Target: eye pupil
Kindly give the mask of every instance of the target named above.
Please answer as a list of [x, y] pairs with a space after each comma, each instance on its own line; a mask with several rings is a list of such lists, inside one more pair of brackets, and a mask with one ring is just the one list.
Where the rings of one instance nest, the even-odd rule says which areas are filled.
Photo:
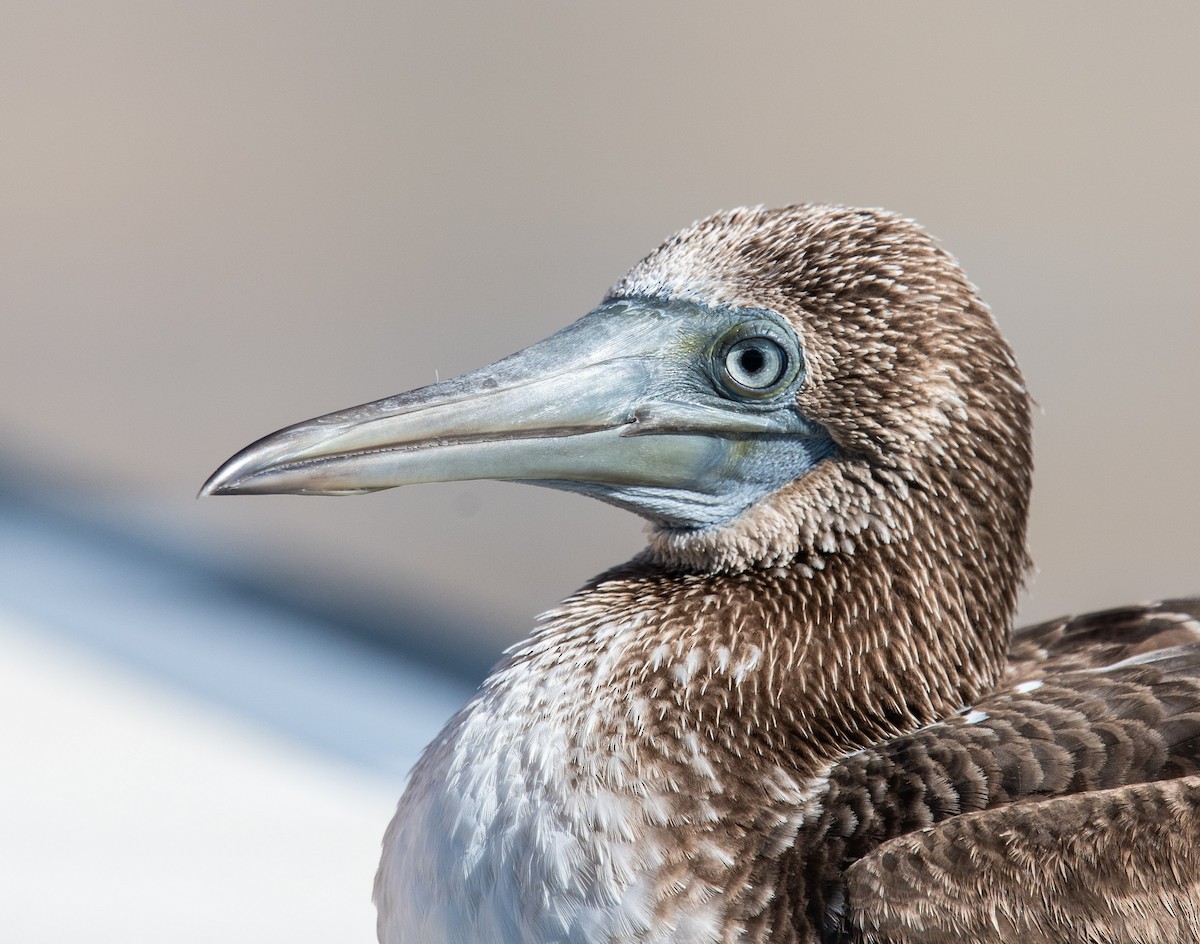
[[766, 357], [760, 349], [756, 348], [747, 348], [739, 353], [739, 365], [744, 372], [749, 375], [755, 375], [760, 373], [766, 365]]

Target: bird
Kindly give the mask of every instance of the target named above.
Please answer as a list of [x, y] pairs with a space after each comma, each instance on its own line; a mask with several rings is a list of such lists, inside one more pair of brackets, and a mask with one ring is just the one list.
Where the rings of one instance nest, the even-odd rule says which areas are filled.
[[415, 483], [488, 478], [580, 492], [646, 518], [647, 547], [566, 597], [510, 652], [419, 758], [387, 831], [374, 889], [382, 944], [738, 944], [1200, 941], [1200, 598], [1185, 598], [1068, 617], [1014, 630], [1014, 610], [1031, 565], [1025, 542], [1032, 469], [1030, 396], [1013, 352], [956, 259], [913, 220], [882, 210], [800, 203], [720, 212], [681, 230], [640, 261], [579, 321], [511, 356], [451, 380], [300, 423], [265, 437], [225, 462], [204, 486], [203, 494], [355, 494]]

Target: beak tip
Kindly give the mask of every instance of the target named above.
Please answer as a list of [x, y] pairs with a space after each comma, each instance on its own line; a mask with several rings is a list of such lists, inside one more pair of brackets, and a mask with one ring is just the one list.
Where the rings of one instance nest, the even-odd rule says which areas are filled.
[[201, 498], [215, 495], [228, 494], [229, 492], [225, 483], [221, 481], [222, 477], [219, 470], [210, 477], [199, 490], [196, 497]]
[[219, 467], [206, 481], [197, 494], [197, 498], [212, 496], [239, 494], [239, 487], [247, 479], [245, 465], [241, 452]]

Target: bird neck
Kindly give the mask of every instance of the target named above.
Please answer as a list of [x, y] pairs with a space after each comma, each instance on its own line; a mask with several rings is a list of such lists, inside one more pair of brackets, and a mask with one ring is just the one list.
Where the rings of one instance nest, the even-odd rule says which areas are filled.
[[[551, 624], [584, 626], [591, 614], [606, 622], [621, 612], [628, 627], [614, 681], [631, 684], [658, 706], [655, 736], [701, 731], [738, 754], [789, 754], [788, 765], [818, 769], [832, 757], [947, 716], [974, 701], [999, 678], [1006, 656], [1011, 618], [1025, 565], [1023, 503], [966, 501], [951, 482], [936, 475], [919, 482], [862, 464], [837, 463], [810, 481], [789, 512], [782, 497], [773, 504], [771, 527], [755, 521], [752, 534], [791, 533], [794, 542], [785, 560], [769, 558], [753, 566], [722, 566], [712, 551], [690, 546], [691, 557], [658, 541], [641, 557], [602, 576], [565, 603]], [[813, 492], [824, 492], [826, 515], [811, 514]]]

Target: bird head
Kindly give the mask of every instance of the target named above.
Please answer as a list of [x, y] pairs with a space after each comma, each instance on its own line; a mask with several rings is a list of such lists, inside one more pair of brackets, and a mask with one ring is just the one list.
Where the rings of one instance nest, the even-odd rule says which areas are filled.
[[897, 502], [913, 490], [948, 493], [972, 527], [995, 527], [995, 514], [1023, 550], [1029, 459], [1028, 400], [1015, 359], [956, 262], [915, 223], [881, 211], [802, 205], [777, 210], [745, 209], [714, 215], [670, 238], [620, 279], [597, 308], [550, 337], [487, 367], [438, 384], [302, 422], [267, 436], [233, 456], [206, 483], [201, 494], [353, 494], [415, 483], [486, 478], [530, 483], [583, 493], [631, 510], [650, 520], [652, 549], [665, 559], [719, 569], [778, 563], [808, 544], [832, 549], [868, 534], [884, 542], [907, 525]]

